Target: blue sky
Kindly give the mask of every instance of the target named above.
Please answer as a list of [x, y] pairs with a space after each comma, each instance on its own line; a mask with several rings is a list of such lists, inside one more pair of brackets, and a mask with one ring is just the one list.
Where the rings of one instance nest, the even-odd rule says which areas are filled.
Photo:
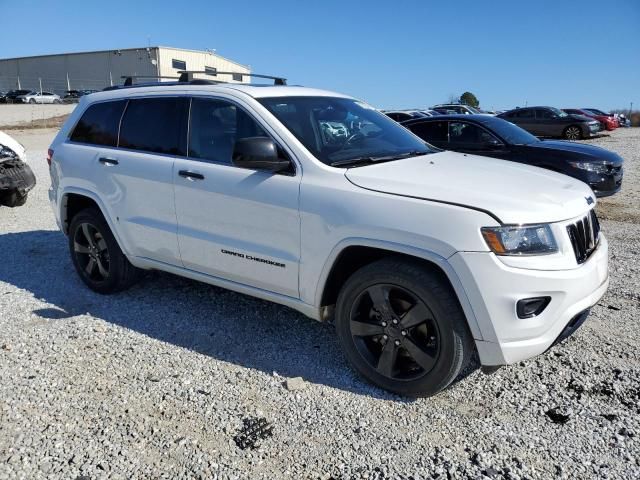
[[297, 1], [156, 1], [114, 0], [16, 1], [0, 0], [3, 22], [0, 38], [0, 58], [76, 51], [146, 46], [148, 36], [152, 44], [196, 49], [215, 48], [219, 54], [251, 66], [254, 72], [284, 75], [294, 84], [324, 88], [350, 94], [383, 108], [423, 107], [444, 101], [467, 90], [473, 91], [486, 109], [538, 104], [566, 107], [628, 108], [630, 102], [640, 108], [640, 0], [440, 1], [351, 1], [347, 0]]

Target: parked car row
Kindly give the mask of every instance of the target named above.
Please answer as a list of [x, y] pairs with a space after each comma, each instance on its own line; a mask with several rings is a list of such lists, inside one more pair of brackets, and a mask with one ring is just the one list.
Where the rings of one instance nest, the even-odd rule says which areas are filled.
[[58, 95], [54, 93], [46, 91], [37, 91], [25, 89], [19, 89], [6, 92], [0, 92], [0, 103], [26, 103], [35, 104], [70, 103], [76, 102], [83, 96], [88, 94], [97, 92], [99, 90], [82, 89], [84, 90], [67, 90], [62, 98]]
[[25, 90], [13, 90], [3, 95], [0, 99], [0, 103], [14, 103], [47, 104], [62, 103], [62, 100], [60, 96], [51, 92], [43, 91], [37, 91]]
[[517, 125], [534, 135], [541, 137], [554, 137], [575, 140], [589, 138], [604, 130], [610, 131], [630, 123], [623, 115], [608, 114], [600, 110], [592, 108], [568, 108], [562, 109], [546, 106], [538, 106], [512, 109], [494, 112], [486, 111], [465, 104], [438, 104], [427, 110], [414, 109], [400, 110], [382, 110], [386, 115], [395, 120], [401, 122], [422, 117], [430, 117], [436, 115], [452, 115], [456, 114], [471, 115], [497, 116]]

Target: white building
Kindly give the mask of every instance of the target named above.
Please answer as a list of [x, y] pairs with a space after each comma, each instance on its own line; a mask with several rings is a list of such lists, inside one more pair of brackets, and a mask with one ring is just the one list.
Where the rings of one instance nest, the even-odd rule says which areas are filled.
[[122, 76], [155, 76], [178, 77], [178, 70], [193, 70], [214, 72], [237, 72], [236, 75], [218, 75], [214, 77], [202, 74], [202, 78], [218, 79], [227, 82], [246, 82], [250, 79], [237, 74], [250, 73], [249, 67], [220, 56], [212, 51], [200, 51], [158, 46], [145, 48], [118, 49], [110, 50], [46, 55], [7, 59], [0, 59], [0, 91], [19, 89], [43, 90], [61, 94], [67, 90], [90, 89], [102, 89], [109, 86], [123, 83]]

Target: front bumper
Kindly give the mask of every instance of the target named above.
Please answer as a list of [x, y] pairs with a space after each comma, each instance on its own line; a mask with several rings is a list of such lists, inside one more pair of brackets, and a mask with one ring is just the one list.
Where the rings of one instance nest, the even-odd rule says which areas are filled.
[[623, 167], [617, 167], [610, 172], [605, 174], [589, 172], [584, 178], [583, 181], [589, 185], [598, 198], [612, 195], [618, 192], [622, 188], [623, 172]]
[[36, 179], [30, 167], [24, 162], [17, 158], [10, 158], [12, 159], [0, 161], [0, 205], [12, 207], [21, 205], [28, 192], [34, 188], [36, 183]]
[[[608, 241], [601, 234], [599, 246], [584, 264], [568, 270], [532, 270], [507, 266], [494, 254], [486, 252], [458, 252], [448, 260], [458, 274], [470, 302], [481, 332], [482, 339], [476, 339], [476, 344], [482, 365], [486, 366], [510, 364], [533, 357], [547, 350], [576, 316], [596, 304], [606, 291], [609, 285], [608, 266]], [[538, 315], [532, 318], [520, 319], [516, 313], [516, 302], [522, 298], [550, 296], [551, 300], [547, 307]]]

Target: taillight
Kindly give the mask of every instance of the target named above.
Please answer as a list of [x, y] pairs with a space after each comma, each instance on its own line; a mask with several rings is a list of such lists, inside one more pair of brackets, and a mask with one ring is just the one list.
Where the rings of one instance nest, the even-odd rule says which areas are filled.
[[54, 152], [54, 150], [52, 149], [48, 149], [47, 156], [47, 162], [50, 167], [51, 165], [52, 159]]

